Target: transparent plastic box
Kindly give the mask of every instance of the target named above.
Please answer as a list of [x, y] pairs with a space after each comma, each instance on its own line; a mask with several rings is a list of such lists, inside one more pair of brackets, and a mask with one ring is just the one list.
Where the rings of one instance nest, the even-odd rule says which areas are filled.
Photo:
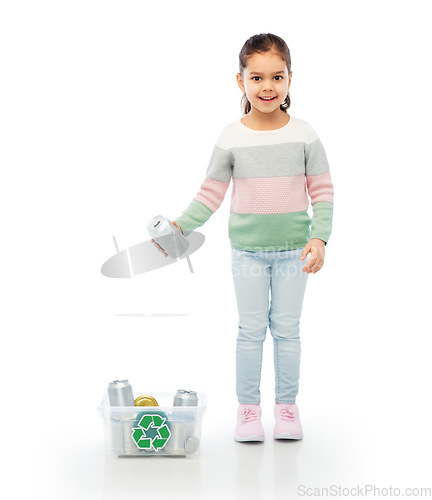
[[107, 458], [128, 457], [144, 457], [167, 456], [199, 457], [200, 452], [202, 420], [206, 409], [206, 394], [202, 392], [197, 392], [198, 400], [198, 406], [173, 406], [173, 402], [176, 392], [134, 392], [134, 398], [144, 394], [149, 394], [155, 398], [160, 406], [110, 406], [107, 392], [98, 407], [99, 413], [103, 420], [105, 444], [105, 454]]

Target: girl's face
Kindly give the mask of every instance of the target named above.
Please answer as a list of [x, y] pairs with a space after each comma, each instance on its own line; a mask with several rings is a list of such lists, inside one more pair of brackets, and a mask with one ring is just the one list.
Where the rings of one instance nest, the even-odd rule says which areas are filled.
[[280, 106], [284, 101], [287, 95], [291, 82], [292, 72], [288, 75], [288, 69], [284, 60], [277, 54], [270, 51], [262, 54], [256, 53], [249, 57], [247, 65], [243, 72], [243, 78], [239, 72], [237, 75], [237, 81], [240, 88], [246, 95], [252, 107], [251, 112], [257, 112], [267, 114], [280, 111]]

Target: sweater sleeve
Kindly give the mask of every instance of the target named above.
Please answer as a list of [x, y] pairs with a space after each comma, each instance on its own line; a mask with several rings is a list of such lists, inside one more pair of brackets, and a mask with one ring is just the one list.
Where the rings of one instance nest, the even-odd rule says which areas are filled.
[[201, 185], [200, 189], [189, 205], [175, 221], [179, 224], [185, 236], [187, 236], [195, 229], [203, 225], [220, 206], [224, 198], [230, 183], [233, 161], [232, 154], [218, 145], [219, 138], [214, 147], [207, 170], [205, 179]]
[[305, 171], [307, 188], [313, 210], [313, 216], [311, 222], [311, 238], [317, 238], [322, 240], [327, 244], [332, 231], [332, 227], [334, 200], [333, 184], [331, 179], [329, 166], [326, 154], [322, 144], [314, 129], [310, 127], [307, 143], [305, 143]]

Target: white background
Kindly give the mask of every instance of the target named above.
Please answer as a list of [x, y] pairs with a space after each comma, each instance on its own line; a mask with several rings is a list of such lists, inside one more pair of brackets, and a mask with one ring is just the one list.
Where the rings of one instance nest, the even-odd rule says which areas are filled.
[[[8, 465], [5, 475], [13, 489], [8, 498], [147, 498], [286, 498], [297, 498], [298, 488], [374, 485], [378, 487], [431, 487], [431, 434], [430, 217], [430, 40], [427, 2], [318, 2], [169, 2], [76, 0], [3, 3], [0, 12], [1, 121], [2, 307], [2, 446]], [[174, 219], [187, 207], [203, 182], [213, 145], [222, 127], [240, 117], [241, 92], [235, 82], [240, 48], [250, 35], [272, 32], [284, 38], [292, 53], [291, 115], [308, 121], [319, 134], [328, 156], [335, 193], [334, 225], [322, 271], [309, 277], [301, 324], [302, 356], [299, 404], [305, 437], [300, 443], [272, 442], [274, 379], [271, 335], [265, 343], [261, 392], [266, 443], [254, 447], [233, 442], [237, 402], [235, 394], [235, 346], [237, 313], [231, 275], [228, 230], [230, 188], [221, 207], [200, 230], [207, 237], [203, 248], [191, 257], [195, 273], [189, 273], [186, 261], [127, 280], [106, 279], [100, 272], [101, 265], [114, 253], [113, 234], [122, 249], [147, 239], [146, 222], [159, 213]], [[110, 380], [128, 377], [135, 389], [147, 393], [185, 388], [207, 392], [208, 405], [203, 424], [200, 460], [105, 460], [102, 422], [96, 408]]]

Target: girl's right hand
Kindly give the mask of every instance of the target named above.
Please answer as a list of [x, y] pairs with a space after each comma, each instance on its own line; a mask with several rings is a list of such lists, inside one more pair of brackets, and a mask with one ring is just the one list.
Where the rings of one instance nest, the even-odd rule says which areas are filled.
[[[168, 257], [168, 255], [160, 245], [153, 239], [151, 239], [151, 240], [159, 251], [163, 253], [166, 256], [164, 257]], [[183, 232], [181, 228], [176, 222], [177, 221], [172, 221], [172, 223], [183, 235]]]

